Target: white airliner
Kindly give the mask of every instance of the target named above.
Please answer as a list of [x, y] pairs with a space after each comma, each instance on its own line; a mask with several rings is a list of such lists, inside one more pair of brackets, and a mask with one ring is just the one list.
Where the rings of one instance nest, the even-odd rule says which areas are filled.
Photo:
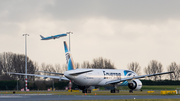
[[138, 79], [148, 77], [160, 75], [172, 73], [174, 73], [174, 71], [170, 72], [166, 72], [153, 74], [145, 75], [138, 76], [135, 72], [130, 70], [114, 69], [76, 69], [73, 61], [72, 56], [69, 51], [67, 45], [65, 41], [64, 43], [65, 53], [67, 65], [68, 71], [65, 71], [64, 74], [62, 73], [49, 72], [43, 71], [39, 71], [41, 72], [64, 75], [65, 76], [54, 76], [30, 74], [18, 73], [13, 73], [9, 72], [9, 74], [24, 75], [41, 77], [48, 78], [52, 78], [62, 80], [69, 80], [73, 82], [78, 85], [78, 87], [83, 91], [81, 92], [86, 93], [90, 91], [88, 88], [91, 86], [112, 86], [113, 88], [111, 91], [111, 93], [119, 93], [119, 90], [115, 88], [118, 86], [128, 86], [130, 90], [130, 92], [133, 92], [133, 90], [140, 90], [142, 86], [142, 82]]

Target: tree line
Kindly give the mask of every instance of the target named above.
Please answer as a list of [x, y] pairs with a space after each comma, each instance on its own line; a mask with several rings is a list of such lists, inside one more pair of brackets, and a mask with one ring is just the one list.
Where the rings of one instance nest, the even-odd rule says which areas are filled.
[[[21, 54], [18, 54], [10, 52], [5, 52], [0, 54], [0, 80], [19, 80], [24, 81], [24, 76], [18, 75], [10, 75], [5, 72], [25, 73], [25, 55]], [[62, 65], [58, 64], [54, 64], [56, 65], [42, 63], [41, 65], [38, 65], [38, 63], [33, 61], [27, 57], [27, 73], [30, 74], [43, 74], [35, 71], [46, 71], [51, 72], [64, 73], [62, 72], [67, 71], [67, 65], [65, 64]], [[85, 61], [80, 65], [79, 63], [75, 63], [75, 67], [78, 68], [82, 68], [105, 69], [115, 69], [114, 65], [110, 60], [99, 57], [101, 58], [93, 59], [93, 62], [91, 63], [87, 61]], [[32, 76], [28, 76], [28, 81], [33, 81], [41, 79], [37, 77], [36, 78]], [[51, 75], [50, 73], [49, 75]]]
[[[163, 78], [161, 77], [165, 77], [162, 79], [175, 80], [180, 80], [180, 74], [179, 76], [180, 70], [180, 65], [177, 65], [176, 62], [172, 62], [166, 69], [168, 69], [165, 71], [171, 72], [169, 71], [174, 71], [175, 73], [168, 74], [164, 75], [160, 75], [146, 78], [147, 79], [155, 81], [160, 80]], [[151, 60], [147, 67], [144, 68], [145, 75], [146, 74], [152, 74], [164, 72], [164, 69], [162, 64], [156, 60], [152, 60], [152, 62]], [[131, 63], [127, 65], [129, 66], [127, 68], [130, 70], [135, 71], [139, 76], [141, 73], [141, 66], [138, 64], [140, 63], [134, 62]]]
[[[12, 75], [6, 74], [6, 72], [25, 73], [25, 55], [22, 54], [18, 54], [10, 52], [5, 52], [0, 54], [0, 80], [19, 80], [24, 81], [24, 76], [16, 75]], [[62, 65], [58, 64], [54, 64], [56, 65], [42, 63], [41, 65], [38, 65], [38, 63], [33, 61], [27, 57], [27, 73], [32, 74], [41, 74], [43, 73], [38, 73], [35, 71], [42, 71], [55, 72], [62, 73], [67, 70], [67, 65], [65, 64]], [[140, 75], [144, 74], [142, 72], [143, 70], [145, 74], [150, 74], [159, 73], [164, 71], [163, 65], [159, 62], [155, 60], [153, 60], [142, 70], [140, 69], [142, 69], [138, 62], [134, 62], [130, 63], [127, 65], [127, 69], [134, 71], [139, 75]], [[112, 62], [108, 59], [101, 57], [97, 58], [96, 58], [90, 63], [89, 61], [85, 61], [81, 64], [79, 63], [75, 63], [75, 67], [77, 68], [100, 69], [116, 69], [116, 68]], [[164, 75], [160, 75], [148, 78], [150, 80], [155, 80], [153, 81], [164, 79], [175, 80], [179, 80], [180, 79], [180, 75], [178, 75], [180, 71], [180, 66], [178, 65], [174, 62], [173, 62], [166, 68], [167, 70], [165, 71], [175, 71], [175, 73]], [[36, 78], [32, 76], [28, 76], [28, 81], [42, 80], [41, 79], [36, 77]], [[54, 75], [52, 74], [47, 74], [50, 75]]]

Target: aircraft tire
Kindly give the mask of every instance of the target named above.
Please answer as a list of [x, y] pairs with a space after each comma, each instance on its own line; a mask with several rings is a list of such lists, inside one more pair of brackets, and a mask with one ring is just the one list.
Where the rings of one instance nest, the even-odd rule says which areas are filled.
[[87, 93], [91, 93], [91, 89], [90, 91], [88, 88]]
[[87, 93], [87, 89], [83, 89], [85, 90], [82, 90], [82, 93]]
[[133, 93], [133, 90], [129, 90], [129, 93]]
[[113, 93], [119, 93], [119, 90], [118, 89], [114, 89], [109, 92]]

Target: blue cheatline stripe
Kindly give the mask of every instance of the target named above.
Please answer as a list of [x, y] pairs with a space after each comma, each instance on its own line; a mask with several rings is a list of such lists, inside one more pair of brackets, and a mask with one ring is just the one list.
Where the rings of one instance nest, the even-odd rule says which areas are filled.
[[68, 65], [68, 70], [73, 70], [73, 66], [72, 63], [71, 58], [69, 58]]
[[64, 40], [64, 44], [65, 52], [66, 54], [68, 52], [68, 48], [66, 42]]

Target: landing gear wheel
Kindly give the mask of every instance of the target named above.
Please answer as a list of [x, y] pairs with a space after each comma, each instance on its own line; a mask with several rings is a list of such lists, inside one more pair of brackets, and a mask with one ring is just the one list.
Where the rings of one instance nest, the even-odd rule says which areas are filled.
[[119, 90], [118, 89], [114, 89], [109, 92], [113, 93], [119, 93]]
[[91, 93], [91, 90], [89, 89], [86, 89], [82, 90], [82, 93]]
[[129, 93], [133, 93], [133, 90], [129, 90]]
[[91, 93], [91, 90], [89, 89], [88, 88], [87, 93]]
[[82, 90], [82, 93], [87, 93], [87, 89], [83, 89], [85, 90]]

